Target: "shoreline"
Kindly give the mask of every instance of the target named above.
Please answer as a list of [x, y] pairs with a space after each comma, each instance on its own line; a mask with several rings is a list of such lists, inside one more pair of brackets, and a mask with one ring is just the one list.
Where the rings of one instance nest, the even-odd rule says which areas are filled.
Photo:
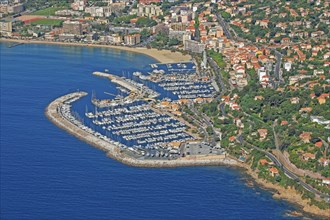
[[155, 49], [153, 48], [149, 49], [142, 47], [133, 47], [119, 46], [111, 45], [89, 44], [80, 43], [62, 42], [58, 42], [38, 40], [26, 40], [14, 39], [0, 38], [0, 42], [9, 42], [29, 44], [46, 44], [50, 45], [73, 46], [84, 47], [105, 48], [112, 49], [116, 50], [129, 52], [143, 54], [157, 60], [160, 63], [165, 63], [184, 62], [191, 61], [192, 57], [189, 55], [185, 55], [179, 52], [172, 52], [169, 50], [161, 50]]
[[284, 200], [291, 204], [295, 206], [298, 211], [302, 213], [306, 213], [315, 217], [315, 216], [322, 219], [330, 219], [330, 208], [325, 210], [320, 209], [316, 206], [309, 204], [309, 200], [303, 199], [301, 194], [298, 191], [291, 187], [285, 188], [281, 186], [268, 181], [264, 179], [259, 178], [257, 173], [251, 169], [251, 167], [247, 164], [243, 164], [241, 163], [237, 165], [243, 170], [246, 175], [252, 179], [253, 185], [257, 185], [257, 186], [270, 192], [273, 198], [280, 200]]
[[129, 166], [149, 168], [170, 168], [194, 166], [227, 166], [233, 168], [241, 169], [244, 173], [248, 175], [257, 186], [271, 192], [274, 199], [280, 199], [285, 200], [295, 206], [297, 210], [322, 218], [330, 218], [330, 209], [326, 210], [319, 209], [318, 207], [308, 204], [308, 200], [303, 200], [300, 193], [291, 188], [286, 189], [283, 187], [259, 178], [257, 174], [250, 168], [248, 164], [244, 164], [230, 157], [222, 158], [215, 156], [205, 156], [182, 158], [174, 160], [140, 160], [129, 156], [121, 152], [118, 147], [98, 138], [91, 134], [79, 128], [75, 125], [58, 114], [57, 109], [71, 95], [80, 95], [80, 97], [87, 95], [87, 93], [79, 92], [75, 92], [59, 97], [53, 101], [46, 107], [45, 112], [46, 117], [56, 126], [64, 130], [73, 136], [94, 147], [100, 149], [105, 152], [107, 156], [119, 162]]

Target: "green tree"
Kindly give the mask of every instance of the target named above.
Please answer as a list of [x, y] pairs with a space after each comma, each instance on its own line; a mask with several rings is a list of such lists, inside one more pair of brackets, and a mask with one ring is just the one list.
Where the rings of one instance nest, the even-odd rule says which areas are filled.
[[229, 21], [231, 17], [231, 16], [228, 12], [223, 11], [221, 12], [221, 16], [222, 16], [224, 20]]
[[149, 30], [145, 28], [145, 29], [142, 30], [140, 34], [141, 34], [141, 37], [144, 41], [146, 39], [151, 35]]

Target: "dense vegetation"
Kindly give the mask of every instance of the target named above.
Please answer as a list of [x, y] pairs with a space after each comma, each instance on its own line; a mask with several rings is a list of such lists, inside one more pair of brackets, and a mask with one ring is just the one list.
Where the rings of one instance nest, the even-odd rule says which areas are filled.
[[149, 18], [143, 17], [139, 17], [136, 23], [137, 28], [138, 27], [151, 27], [157, 25], [157, 22], [154, 20]]
[[51, 6], [52, 7], [57, 7], [64, 8], [62, 7], [68, 8], [73, 1], [74, 0], [32, 0], [34, 1], [29, 0], [27, 1], [25, 1], [25, 7], [28, 9], [33, 10], [44, 9]]
[[221, 53], [218, 53], [212, 50], [208, 50], [207, 52], [210, 57], [215, 61], [220, 68], [224, 68], [226, 65], [226, 64]]
[[172, 38], [171, 40], [166, 33], [158, 33], [155, 37], [154, 42], [153, 40], [150, 44], [151, 47], [158, 48], [168, 48], [172, 46], [178, 45], [181, 42], [176, 39]]

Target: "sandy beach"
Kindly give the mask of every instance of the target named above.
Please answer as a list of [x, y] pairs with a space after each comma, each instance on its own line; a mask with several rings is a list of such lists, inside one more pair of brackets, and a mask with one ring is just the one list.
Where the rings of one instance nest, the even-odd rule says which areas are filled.
[[94, 47], [103, 48], [107, 48], [119, 50], [122, 50], [130, 52], [143, 54], [151, 57], [155, 59], [160, 63], [164, 63], [183, 62], [189, 61], [192, 59], [190, 55], [185, 55], [179, 52], [171, 52], [170, 50], [166, 50], [150, 49], [139, 47], [133, 48], [135, 47], [118, 46], [110, 45], [88, 44], [80, 43], [58, 42], [49, 41], [35, 40], [18, 40], [14, 39], [0, 38], [0, 41], [7, 42], [12, 42], [30, 44], [48, 44], [52, 45], [73, 46]]

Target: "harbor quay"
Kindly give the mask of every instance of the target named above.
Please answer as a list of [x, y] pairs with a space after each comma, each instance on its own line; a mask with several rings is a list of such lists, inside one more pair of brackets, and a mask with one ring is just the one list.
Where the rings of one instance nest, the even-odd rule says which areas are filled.
[[132, 152], [126, 148], [123, 144], [110, 139], [110, 138], [97, 132], [83, 124], [80, 120], [75, 118], [71, 111], [71, 104], [88, 94], [85, 92], [75, 92], [60, 97], [56, 99], [47, 106], [45, 113], [49, 120], [57, 126], [85, 142], [106, 152], [107, 155], [112, 158], [123, 163], [131, 166], [146, 167], [167, 167], [190, 166], [202, 166], [225, 165], [236, 165], [237, 161], [227, 157], [226, 154], [216, 155], [198, 155], [174, 158], [148, 159], [143, 159], [140, 157], [132, 156]]

